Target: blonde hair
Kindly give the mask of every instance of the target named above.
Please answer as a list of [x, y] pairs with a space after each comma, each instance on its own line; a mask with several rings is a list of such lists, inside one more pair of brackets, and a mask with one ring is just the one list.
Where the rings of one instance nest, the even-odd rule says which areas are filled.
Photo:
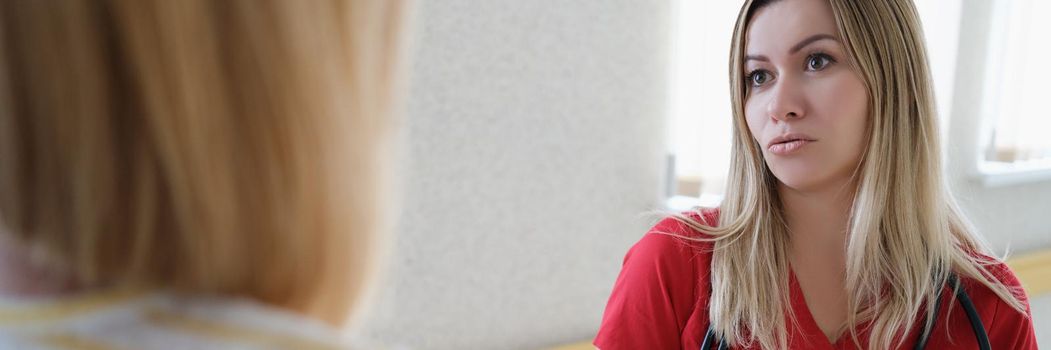
[[[855, 344], [860, 344], [854, 325], [868, 324], [872, 329], [867, 348], [880, 349], [901, 346], [923, 305], [934, 305], [949, 273], [978, 280], [1017, 311], [1025, 313], [1024, 292], [1004, 285], [985, 266], [1002, 263], [987, 256], [990, 251], [961, 213], [943, 178], [932, 87], [920, 20], [910, 0], [886, 0], [872, 1], [830, 0], [840, 37], [844, 39], [853, 66], [866, 85], [869, 97], [868, 142], [855, 176], [857, 185], [848, 233], [846, 279], [849, 312], [847, 323]], [[674, 217], [711, 237], [700, 240], [713, 241], [712, 284], [709, 316], [716, 333], [730, 344], [758, 343], [764, 349], [787, 349], [786, 311], [795, 322], [788, 294], [788, 230], [777, 184], [747, 126], [743, 108], [747, 93], [744, 80], [743, 60], [748, 24], [757, 9], [774, 1], [745, 1], [735, 26], [729, 64], [733, 119], [733, 144], [726, 196], [721, 206], [718, 223], [694, 220], [682, 214]], [[929, 307], [925, 327], [929, 327], [935, 310]]]
[[389, 109], [398, 54], [401, 0], [307, 1], [118, 0], [114, 1], [0, 1], [0, 199], [0, 215], [14, 237], [48, 253], [48, 263], [66, 269], [84, 286], [138, 285], [198, 293], [217, 293], [247, 296], [338, 324], [346, 320], [373, 273], [378, 229], [382, 219], [383, 145], [390, 130]]

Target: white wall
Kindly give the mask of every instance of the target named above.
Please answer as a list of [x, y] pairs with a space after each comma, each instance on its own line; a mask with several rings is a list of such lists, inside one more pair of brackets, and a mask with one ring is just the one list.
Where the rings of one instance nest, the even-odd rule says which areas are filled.
[[409, 143], [402, 208], [390, 268], [360, 332], [364, 337], [417, 349], [502, 349], [535, 348], [582, 339], [595, 332], [624, 252], [650, 225], [639, 213], [660, 207], [664, 154], [665, 91], [669, 9], [666, 1], [613, 0], [537, 1], [501, 0], [435, 0], [418, 2], [406, 122]]

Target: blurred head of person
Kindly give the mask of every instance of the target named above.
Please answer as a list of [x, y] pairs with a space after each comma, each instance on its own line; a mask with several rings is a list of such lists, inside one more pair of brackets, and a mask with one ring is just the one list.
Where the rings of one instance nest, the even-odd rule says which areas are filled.
[[179, 292], [245, 296], [337, 324], [345, 322], [373, 279], [385, 222], [385, 162], [399, 45], [401, 1], [301, 1], [120, 0], [114, 1], [0, 1], [0, 231], [8, 266], [24, 271], [23, 282], [5, 285], [5, 293], [50, 293], [125, 286], [168, 289]]

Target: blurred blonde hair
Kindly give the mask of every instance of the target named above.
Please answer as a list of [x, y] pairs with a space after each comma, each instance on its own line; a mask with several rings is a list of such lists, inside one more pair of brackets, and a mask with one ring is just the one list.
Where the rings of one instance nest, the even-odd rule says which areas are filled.
[[47, 251], [47, 263], [67, 269], [84, 286], [132, 285], [170, 288], [178, 291], [243, 295], [339, 324], [345, 320], [373, 276], [377, 229], [382, 226], [384, 144], [391, 130], [388, 117], [399, 54], [402, 2], [395, 0], [272, 1], [150, 0], [72, 1], [2, 1], [0, 7], [0, 214], [13, 235], [27, 245]]
[[[867, 349], [896, 348], [905, 341], [902, 332], [916, 327], [915, 318], [924, 304], [933, 306], [950, 272], [980, 281], [1017, 311], [1025, 313], [1022, 290], [1005, 287], [985, 266], [1002, 262], [988, 257], [989, 251], [959, 209], [944, 180], [941, 165], [935, 104], [920, 20], [911, 0], [830, 0], [837, 27], [855, 70], [867, 86], [870, 113], [868, 143], [856, 173], [857, 187], [848, 234], [846, 284], [849, 307], [847, 326], [856, 345], [859, 341], [853, 326], [869, 322], [872, 330]], [[683, 215], [675, 215], [679, 220], [713, 237], [704, 239], [714, 241], [710, 319], [716, 333], [730, 344], [758, 342], [765, 349], [787, 349], [786, 311], [795, 320], [789, 299], [787, 246], [789, 235], [775, 179], [747, 126], [743, 108], [747, 95], [743, 60], [749, 21], [758, 9], [776, 1], [747, 0], [740, 11], [733, 36], [729, 65], [733, 119], [733, 144], [726, 196], [720, 208], [719, 223], [698, 221]], [[929, 324], [935, 310], [929, 308], [927, 318]]]

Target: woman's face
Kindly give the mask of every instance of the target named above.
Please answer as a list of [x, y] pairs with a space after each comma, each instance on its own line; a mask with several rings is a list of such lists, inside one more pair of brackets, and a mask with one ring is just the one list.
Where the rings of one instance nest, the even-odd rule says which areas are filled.
[[781, 0], [763, 7], [752, 18], [746, 34], [744, 71], [747, 90], [744, 109], [748, 127], [761, 149], [767, 165], [783, 185], [799, 191], [812, 191], [824, 189], [831, 185], [844, 185], [858, 165], [865, 143], [866, 122], [868, 117], [867, 92], [862, 79], [850, 66], [842, 39], [838, 36], [831, 7], [826, 0]]

